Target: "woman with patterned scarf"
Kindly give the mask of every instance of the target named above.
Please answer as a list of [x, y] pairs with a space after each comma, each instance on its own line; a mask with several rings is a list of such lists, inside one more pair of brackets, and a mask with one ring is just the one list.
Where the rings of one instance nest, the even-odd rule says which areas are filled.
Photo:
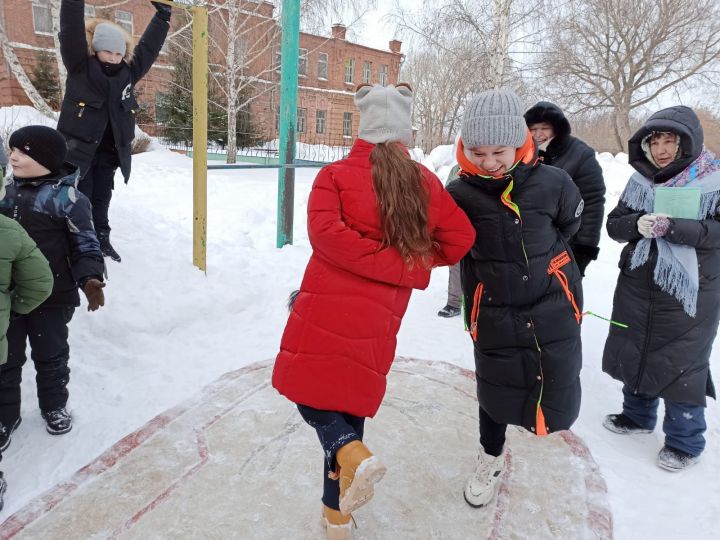
[[[705, 417], [706, 396], [716, 397], [710, 373], [709, 359], [720, 316], [720, 165], [711, 152], [703, 148], [703, 131], [696, 114], [688, 107], [676, 106], [656, 112], [629, 141], [629, 161], [635, 170], [620, 198], [618, 205], [609, 215], [607, 225], [608, 234], [618, 242], [627, 242], [620, 259], [620, 272], [614, 297], [613, 318], [628, 327], [611, 326], [603, 354], [603, 371], [623, 382], [623, 413], [607, 415], [603, 426], [618, 434], [652, 433], [656, 423], [659, 398], [665, 399], [664, 425], [665, 443], [657, 458], [658, 467], [672, 471], [680, 471], [696, 463], [705, 446]], [[659, 187], [669, 199], [691, 201], [685, 211], [697, 212], [696, 219], [682, 218], [656, 212]]]

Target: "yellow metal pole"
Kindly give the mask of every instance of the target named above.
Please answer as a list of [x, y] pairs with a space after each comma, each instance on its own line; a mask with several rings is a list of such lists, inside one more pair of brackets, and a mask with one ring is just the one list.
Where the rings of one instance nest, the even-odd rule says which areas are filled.
[[207, 249], [207, 139], [208, 71], [208, 14], [207, 7], [201, 6], [190, 6], [169, 0], [155, 0], [173, 7], [191, 11], [193, 18], [193, 53], [192, 57], [193, 79], [193, 240], [193, 264], [205, 273], [207, 269], [206, 259]]
[[206, 259], [207, 249], [207, 129], [208, 119], [207, 115], [208, 101], [208, 13], [206, 7], [193, 7], [193, 113], [193, 211], [194, 215], [193, 228], [193, 264], [205, 273], [207, 269]]

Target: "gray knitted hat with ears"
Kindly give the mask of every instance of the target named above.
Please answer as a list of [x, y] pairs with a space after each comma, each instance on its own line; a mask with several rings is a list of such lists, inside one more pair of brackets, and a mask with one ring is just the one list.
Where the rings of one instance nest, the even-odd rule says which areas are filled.
[[408, 87], [403, 85], [395, 86], [391, 85], [385, 86], [377, 84], [373, 86], [363, 86], [358, 89], [355, 95], [354, 101], [360, 112], [360, 119], [358, 135], [361, 139], [374, 144], [397, 141], [409, 146], [412, 141], [412, 134], [411, 111], [413, 99], [413, 91]]
[[525, 143], [527, 136], [527, 126], [523, 115], [525, 110], [518, 96], [511, 89], [502, 89], [486, 91], [471, 97], [466, 103], [461, 130], [463, 143], [466, 148], [473, 148], [484, 145], [520, 147]]
[[92, 47], [95, 52], [103, 51], [107, 51], [120, 54], [124, 57], [126, 53], [127, 46], [125, 37], [120, 29], [113, 25], [108, 23], [100, 23], [95, 27], [92, 40]]

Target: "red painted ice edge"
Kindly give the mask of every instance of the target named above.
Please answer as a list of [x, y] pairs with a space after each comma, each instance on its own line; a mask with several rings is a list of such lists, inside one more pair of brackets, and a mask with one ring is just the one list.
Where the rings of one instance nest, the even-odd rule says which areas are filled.
[[181, 486], [186, 479], [192, 476], [206, 464], [208, 460], [208, 447], [207, 440], [203, 432], [205, 427], [200, 430], [196, 430], [196, 438], [200, 460], [184, 474], [173, 482], [151, 502], [136, 513], [130, 518], [120, 527], [115, 530], [108, 538], [114, 540], [139, 522], [142, 517], [154, 509], [168, 498], [177, 488]]
[[[196, 398], [187, 401], [153, 418], [140, 428], [122, 439], [90, 463], [79, 470], [66, 482], [60, 483], [35, 499], [31, 501], [24, 507], [13, 514], [0, 524], [0, 540], [9, 540], [21, 532], [39, 518], [50, 511], [61, 502], [85, 483], [96, 478], [111, 468], [122, 458], [126, 456], [163, 428], [183, 414], [197, 402], [198, 397], [204, 395], [207, 389], [203, 389]], [[228, 379], [265, 368], [272, 362], [266, 361], [253, 364], [225, 374], [206, 388], [209, 388]], [[198, 441], [201, 460], [207, 459], [207, 448], [203, 449]], [[201, 461], [196, 467], [201, 466], [205, 462]], [[193, 467], [190, 472], [195, 472]]]
[[501, 477], [496, 498], [495, 512], [493, 520], [493, 527], [488, 537], [488, 540], [498, 540], [503, 538], [503, 526], [508, 513], [510, 495], [509, 478], [514, 469], [514, 464], [511, 450], [507, 450], [505, 457], [505, 470]]
[[607, 494], [607, 486], [598, 466], [584, 442], [571, 431], [564, 431], [559, 434], [569, 447], [574, 455], [585, 462], [590, 472], [585, 474], [585, 484], [588, 495], [587, 503], [588, 511], [587, 522], [589, 527], [595, 534], [597, 539], [606, 540], [612, 540], [614, 535], [614, 527], [612, 514], [609, 507], [599, 505], [590, 500], [590, 495], [606, 500]]

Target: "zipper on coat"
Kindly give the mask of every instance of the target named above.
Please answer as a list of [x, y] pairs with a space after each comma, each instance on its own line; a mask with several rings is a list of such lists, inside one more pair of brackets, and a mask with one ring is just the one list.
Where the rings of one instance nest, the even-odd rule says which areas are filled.
[[[647, 354], [649, 346], [653, 316], [654, 292], [652, 286], [652, 278], [650, 272], [647, 273], [648, 279], [648, 288], [650, 294], [646, 328], [646, 334], [642, 351], [639, 371], [637, 380], [634, 389], [634, 394], [637, 394], [647, 365]], [[649, 267], [649, 260], [648, 262], [648, 269]]]
[[79, 102], [80, 109], [77, 116], [79, 118], [81, 118], [83, 115], [86, 105], [84, 102]]

